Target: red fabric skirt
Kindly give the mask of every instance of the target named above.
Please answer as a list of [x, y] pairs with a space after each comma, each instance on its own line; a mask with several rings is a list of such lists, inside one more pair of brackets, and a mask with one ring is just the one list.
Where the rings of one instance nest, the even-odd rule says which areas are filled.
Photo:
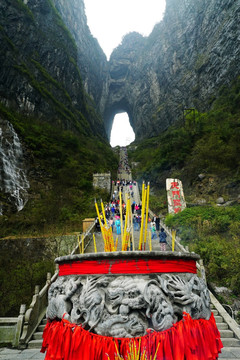
[[43, 337], [43, 342], [41, 352], [46, 352], [45, 360], [115, 360], [115, 356], [119, 353], [126, 360], [130, 348], [133, 344], [142, 354], [145, 350], [148, 359], [153, 358], [157, 350], [156, 360], [214, 360], [218, 358], [218, 354], [223, 346], [220, 338], [220, 334], [217, 328], [213, 314], [211, 314], [210, 320], [201, 319], [197, 320], [193, 320], [189, 314], [184, 313], [183, 319], [172, 326], [171, 328], [161, 332], [151, 332], [144, 336], [136, 338], [117, 338], [97, 335], [85, 330], [80, 326], [69, 322], [66, 320], [48, 322], [44, 330]]

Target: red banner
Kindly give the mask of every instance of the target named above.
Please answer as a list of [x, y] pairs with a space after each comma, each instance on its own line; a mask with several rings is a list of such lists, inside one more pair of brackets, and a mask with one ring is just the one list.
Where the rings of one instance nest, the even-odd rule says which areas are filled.
[[105, 259], [103, 260], [84, 260], [72, 261], [71, 263], [59, 264], [59, 276], [74, 275], [83, 275], [106, 274], [133, 274], [166, 273], [191, 273], [195, 274], [197, 272], [196, 267], [196, 260], [170, 259]]

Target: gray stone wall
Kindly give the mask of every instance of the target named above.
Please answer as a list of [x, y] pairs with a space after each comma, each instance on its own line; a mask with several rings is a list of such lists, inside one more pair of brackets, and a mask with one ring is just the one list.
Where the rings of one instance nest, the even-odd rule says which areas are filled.
[[93, 175], [93, 186], [94, 188], [98, 188], [103, 189], [109, 192], [110, 194], [111, 190], [111, 174], [110, 172], [108, 173], [97, 173]]

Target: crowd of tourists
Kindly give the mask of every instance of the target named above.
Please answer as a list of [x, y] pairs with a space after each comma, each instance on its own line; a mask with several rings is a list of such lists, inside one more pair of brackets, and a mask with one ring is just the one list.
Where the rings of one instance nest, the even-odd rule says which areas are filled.
[[[104, 206], [104, 213], [108, 226], [111, 226], [112, 232], [118, 235], [122, 234], [121, 233], [121, 222], [120, 218], [122, 213], [123, 228], [126, 214], [126, 202], [125, 193], [130, 194], [131, 198], [131, 206], [133, 229], [134, 231], [138, 231], [141, 229], [142, 213], [142, 206], [140, 202], [138, 204], [135, 200], [134, 193], [134, 187], [136, 186], [136, 182], [126, 178], [131, 174], [131, 171], [128, 163], [128, 159], [127, 152], [126, 148], [122, 148], [120, 155], [120, 159], [118, 171], [119, 178], [111, 183], [113, 188], [112, 197], [111, 201]], [[148, 223], [150, 223], [151, 235], [152, 240], [159, 238], [160, 248], [161, 252], [166, 250], [166, 238], [167, 236], [163, 228], [160, 229], [160, 220], [159, 216], [154, 215], [152, 219], [148, 218]], [[120, 191], [122, 195], [122, 211], [120, 211]], [[97, 230], [101, 231], [100, 225], [97, 218]], [[104, 225], [104, 217], [101, 213], [101, 221]], [[127, 177], [125, 178], [120, 177], [123, 173]]]
[[122, 147], [121, 150], [122, 150], [120, 154], [120, 159], [119, 163], [118, 172], [119, 176], [120, 176], [125, 173], [129, 175], [131, 174], [131, 170], [128, 161], [127, 149], [124, 147]]

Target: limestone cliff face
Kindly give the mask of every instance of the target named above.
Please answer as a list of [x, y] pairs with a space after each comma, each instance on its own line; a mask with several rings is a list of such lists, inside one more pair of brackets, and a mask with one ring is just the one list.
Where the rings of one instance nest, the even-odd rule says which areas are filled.
[[65, 129], [69, 129], [87, 134], [95, 133], [105, 136], [105, 130], [101, 119], [96, 110], [102, 92], [103, 84], [102, 78], [106, 78], [104, 72], [107, 65], [106, 58], [95, 39], [91, 35], [87, 25], [84, 9], [83, 0], [5, 0], [0, 2], [0, 38], [1, 42], [0, 57], [0, 102], [12, 111], [13, 109], [26, 115], [36, 117], [58, 125]]
[[106, 128], [109, 135], [113, 117], [116, 112], [127, 111], [138, 139], [158, 134], [176, 121], [181, 114], [183, 108], [194, 107], [201, 111], [207, 110], [211, 105], [209, 98], [213, 101], [222, 85], [227, 85], [240, 74], [240, 29], [239, 25], [240, 15], [240, 0], [230, 0], [167, 0], [165, 15], [163, 21], [157, 24], [148, 38], [144, 38], [135, 33], [127, 35], [120, 46], [114, 50], [110, 59], [110, 72], [107, 86], [109, 90], [104, 113]]
[[85, 12], [84, 0], [53, 0], [57, 10], [58, 10], [66, 26], [72, 35], [76, 43], [78, 59], [78, 64], [83, 81], [84, 89], [94, 101], [98, 109], [100, 105], [99, 104], [101, 97], [104, 92], [108, 69], [107, 59], [97, 40], [93, 37], [87, 24], [87, 20]]
[[228, 84], [239, 75], [240, 69], [240, 0], [166, 0], [166, 9], [164, 19], [156, 25], [149, 37], [145, 38], [136, 33], [128, 34], [117, 48], [113, 51], [109, 63], [95, 38], [93, 38], [88, 27], [83, 0], [2, 0], [0, 4], [0, 39], [1, 43], [0, 54], [0, 102], [10, 109], [60, 125], [65, 129], [71, 129], [89, 134], [94, 133], [110, 137], [113, 118], [117, 112], [128, 112], [137, 139], [156, 135], [175, 122], [181, 116], [183, 108], [194, 107], [201, 111], [207, 110], [216, 96], [221, 86]]

